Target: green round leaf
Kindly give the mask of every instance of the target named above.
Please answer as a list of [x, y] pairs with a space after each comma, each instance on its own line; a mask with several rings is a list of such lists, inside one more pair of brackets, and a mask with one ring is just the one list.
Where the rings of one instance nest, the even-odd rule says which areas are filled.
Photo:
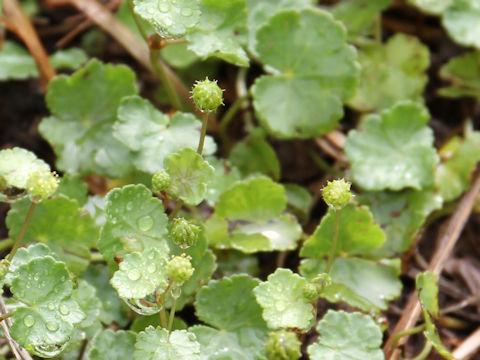
[[340, 210], [329, 209], [327, 214], [323, 218], [314, 233], [304, 244], [300, 252], [300, 256], [319, 258], [329, 254], [332, 244], [337, 212], [339, 217], [339, 225], [338, 240], [335, 255], [345, 254], [356, 255], [368, 254], [383, 244], [385, 240], [385, 234], [379, 226], [375, 223], [372, 215], [368, 208], [364, 206], [359, 207], [353, 204], [349, 204]]
[[253, 327], [266, 330], [266, 325], [261, 316], [262, 309], [258, 304], [252, 291], [261, 281], [251, 278], [246, 275], [234, 275], [231, 277], [226, 277], [219, 281], [215, 280], [210, 281], [208, 285], [203, 287], [197, 294], [195, 304], [196, 312], [199, 319], [208, 324], [217, 328], [229, 331], [237, 331], [246, 327]]
[[443, 24], [450, 36], [458, 43], [465, 46], [473, 46], [480, 49], [480, 39], [478, 35], [480, 32], [480, 3], [476, 0], [455, 0], [445, 11], [443, 15]]
[[94, 324], [98, 319], [100, 315], [102, 304], [100, 300], [97, 296], [97, 292], [94, 286], [89, 284], [86, 280], [80, 279], [78, 281], [78, 287], [74, 290], [72, 294], [72, 298], [79, 304], [80, 308], [85, 315], [85, 318], [78, 326], [83, 329], [86, 329]]
[[449, 62], [442, 66], [439, 73], [440, 77], [450, 83], [450, 86], [439, 89], [439, 95], [450, 98], [469, 97], [480, 98], [480, 86], [479, 82], [480, 74], [480, 53], [476, 51], [474, 52], [469, 52], [450, 59]]
[[170, 333], [165, 329], [158, 327], [156, 329], [151, 326], [138, 334], [135, 346], [136, 349], [134, 355], [134, 360], [202, 360], [200, 349], [200, 344], [198, 343], [194, 334], [185, 330], [176, 330]]
[[193, 150], [189, 148], [185, 148], [173, 154], [172, 154], [165, 159], [164, 165], [166, 172], [171, 176], [171, 184], [167, 191], [168, 193], [190, 205], [197, 205], [201, 203], [205, 197], [208, 185], [214, 176], [214, 168], [198, 154]]
[[358, 313], [347, 313], [343, 311], [339, 311], [329, 310], [323, 318], [318, 324], [316, 328], [320, 335], [317, 342], [308, 347], [308, 353], [311, 360], [355, 360], [359, 359], [380, 360], [384, 360], [384, 356], [380, 347], [382, 343], [382, 333], [378, 325], [369, 316]]
[[168, 247], [166, 241], [166, 236], [168, 232], [167, 225], [168, 220], [161, 201], [153, 197], [151, 191], [143, 185], [127, 185], [122, 188], [113, 190], [108, 193], [106, 199], [106, 213], [107, 221], [101, 231], [98, 247], [107, 262], [114, 265], [114, 256], [122, 256], [129, 252], [138, 251], [154, 248], [167, 252]]
[[132, 359], [134, 354], [137, 334], [131, 331], [123, 331], [125, 330], [114, 331], [111, 329], [107, 329], [100, 332], [93, 338], [88, 355], [88, 360], [115, 360]]
[[418, 7], [423, 11], [427, 12], [428, 13], [439, 15], [443, 13], [454, 1], [455, 0], [408, 0], [408, 2]]
[[347, 157], [352, 164], [352, 176], [355, 183], [365, 189], [378, 191], [386, 189], [397, 190], [409, 187], [419, 190], [432, 185], [435, 166], [438, 162], [438, 157], [433, 146], [433, 131], [426, 126], [429, 119], [429, 114], [423, 106], [408, 102], [401, 102], [389, 109], [384, 111], [379, 115], [373, 114], [366, 117], [363, 122], [361, 131], [353, 130], [349, 132], [345, 146], [345, 150]]
[[102, 63], [98, 60], [92, 60], [82, 68], [70, 76], [59, 75], [49, 83], [46, 97], [47, 105], [53, 116], [43, 119], [38, 129], [42, 135], [53, 147], [57, 156], [56, 166], [63, 171], [85, 175], [92, 173], [114, 177], [123, 176], [131, 170], [131, 164], [129, 150], [112, 136], [112, 125], [116, 117], [117, 107], [124, 96], [132, 95], [138, 92], [135, 82], [135, 75], [132, 70], [125, 66], [121, 65], [116, 66]]
[[166, 254], [161, 253], [155, 249], [150, 249], [141, 253], [137, 252], [127, 254], [119, 266], [120, 269], [116, 272], [110, 282], [118, 292], [120, 297], [128, 299], [140, 299], [152, 293], [157, 289], [161, 291], [167, 288], [167, 280], [166, 269], [167, 263]]
[[133, 0], [135, 12], [150, 24], [160, 36], [165, 37], [167, 36], [180, 37], [184, 35], [197, 24], [201, 13], [199, 7], [199, 0]]
[[256, 50], [267, 71], [273, 75], [258, 77], [252, 89], [254, 105], [263, 126], [279, 138], [306, 138], [321, 135], [333, 129], [343, 114], [342, 101], [353, 95], [358, 75], [358, 65], [355, 61], [355, 50], [346, 43], [346, 32], [341, 23], [337, 22], [327, 13], [320, 10], [309, 9], [298, 12], [288, 11], [280, 12], [270, 18], [268, 23], [258, 30]]
[[256, 177], [243, 181], [237, 182], [221, 195], [215, 209], [217, 214], [230, 220], [265, 221], [269, 220], [279, 215], [286, 208], [287, 200], [284, 188], [270, 179], [265, 177]]
[[288, 269], [278, 268], [274, 273], [269, 275], [267, 281], [260, 284], [253, 290], [257, 301], [263, 309], [262, 315], [269, 328], [275, 329], [280, 328], [297, 328], [304, 331], [309, 329], [312, 325], [314, 308], [303, 295], [303, 290], [306, 280]]

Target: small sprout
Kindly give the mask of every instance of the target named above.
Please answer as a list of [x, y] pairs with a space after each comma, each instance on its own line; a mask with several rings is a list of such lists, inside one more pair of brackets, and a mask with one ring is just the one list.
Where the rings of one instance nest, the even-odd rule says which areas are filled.
[[296, 334], [292, 332], [284, 330], [280, 330], [278, 331], [269, 333], [269, 336], [266, 341], [265, 345], [266, 353], [266, 357], [270, 360], [296, 360], [301, 357], [301, 353], [300, 349], [301, 345], [300, 341], [298, 339]]
[[167, 266], [167, 272], [168, 278], [175, 282], [177, 284], [182, 284], [189, 279], [192, 275], [194, 271], [189, 258], [185, 256], [174, 256], [169, 262]]
[[351, 184], [343, 179], [331, 181], [329, 181], [325, 187], [322, 190], [324, 201], [331, 207], [337, 210], [339, 210], [344, 207], [348, 203], [352, 196], [350, 189], [351, 188]]
[[163, 171], [158, 171], [153, 175], [152, 180], [152, 188], [154, 193], [159, 193], [169, 188], [171, 184], [171, 178], [169, 174], [167, 172]]
[[187, 248], [193, 246], [197, 243], [200, 231], [200, 227], [187, 220], [183, 218], [175, 218], [170, 230], [170, 234], [173, 240], [179, 247], [183, 248]]
[[331, 280], [330, 276], [326, 273], [322, 273], [317, 276], [310, 282], [306, 284], [303, 289], [303, 293], [304, 297], [310, 301], [317, 299], [327, 286], [331, 285]]
[[202, 111], [215, 111], [219, 106], [223, 104], [223, 92], [221, 88], [217, 85], [217, 81], [212, 81], [207, 78], [202, 81], [197, 81], [194, 86], [192, 92], [192, 97], [198, 109]]
[[58, 175], [47, 170], [42, 169], [34, 172], [30, 175], [27, 184], [27, 189], [29, 193], [37, 198], [41, 199], [45, 199], [53, 195], [57, 189], [59, 184]]

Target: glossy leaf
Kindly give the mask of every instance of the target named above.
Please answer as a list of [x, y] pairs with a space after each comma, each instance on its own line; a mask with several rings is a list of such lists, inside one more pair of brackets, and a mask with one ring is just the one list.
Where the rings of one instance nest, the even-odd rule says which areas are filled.
[[[356, 258], [336, 258], [333, 262], [332, 267], [329, 274], [333, 283], [326, 287], [322, 293], [321, 296], [333, 303], [343, 301], [366, 312], [380, 309], [384, 310], [388, 308], [389, 301], [395, 299], [401, 294], [402, 284], [399, 279], [400, 271], [400, 261], [392, 260], [373, 261]], [[314, 278], [325, 271], [325, 262], [314, 259], [302, 260], [300, 268], [301, 274], [311, 281]]]
[[249, 60], [246, 53], [240, 44], [239, 33], [245, 32], [246, 20], [247, 16], [245, 0], [232, 0], [228, 1], [206, 0], [199, 0], [201, 16], [198, 23], [192, 31], [188, 33], [186, 37], [188, 41], [188, 49], [192, 51], [197, 55], [204, 59], [210, 56], [215, 56], [239, 66], [249, 66]]
[[114, 263], [114, 257], [121, 256], [134, 251], [140, 251], [155, 248], [166, 253], [168, 252], [168, 246], [166, 242], [167, 228], [167, 218], [161, 201], [153, 197], [151, 191], [143, 185], [128, 185], [122, 188], [113, 190], [108, 193], [106, 199], [106, 213], [107, 221], [101, 231], [98, 247], [105, 259], [110, 264]]
[[114, 331], [111, 329], [105, 329], [97, 334], [93, 339], [91, 345], [87, 358], [89, 360], [102, 360], [106, 359], [113, 360], [122, 360], [127, 358], [132, 359], [135, 349], [135, 345], [137, 334], [131, 331], [126, 331], [122, 330]]
[[241, 180], [242, 176], [240, 172], [236, 167], [232, 167], [227, 161], [220, 160], [215, 157], [208, 157], [207, 160], [210, 165], [214, 168], [214, 176], [212, 180], [209, 184], [205, 198], [209, 205], [213, 207], [217, 202], [221, 194], [227, 190], [231, 185], [240, 180]]
[[190, 205], [197, 205], [202, 202], [205, 197], [208, 185], [214, 176], [214, 168], [198, 154], [193, 149], [185, 148], [177, 152], [168, 156], [164, 161], [165, 171], [171, 176], [171, 184], [167, 191], [168, 193]]
[[478, 36], [480, 29], [479, 20], [480, 22], [480, 5], [477, 0], [454, 0], [451, 4], [445, 11], [443, 14], [443, 24], [450, 36], [458, 43], [465, 46], [473, 46], [480, 49], [480, 40]]
[[255, 109], [263, 126], [276, 136], [282, 138], [308, 138], [323, 134], [333, 129], [343, 114], [342, 101], [353, 95], [358, 75], [358, 66], [355, 60], [355, 50], [346, 43], [346, 32], [341, 23], [335, 21], [328, 13], [318, 10], [309, 9], [298, 12], [294, 11], [286, 11], [278, 13], [269, 19], [269, 22], [259, 29], [256, 36], [257, 40], [256, 48], [259, 57], [265, 66], [266, 71], [271, 74], [257, 79], [252, 89]]
[[215, 209], [217, 214], [230, 220], [263, 221], [267, 221], [279, 215], [285, 209], [287, 202], [284, 188], [280, 185], [265, 177], [256, 177], [243, 181], [237, 182], [221, 195]]
[[[227, 277], [220, 280], [212, 280], [198, 292], [195, 303], [196, 313], [200, 320], [210, 325], [226, 331], [240, 331], [244, 328], [249, 327], [266, 330], [266, 325], [262, 318], [262, 309], [256, 301], [253, 290], [260, 282], [259, 280], [250, 278], [246, 275], [234, 275], [231, 277]], [[221, 298], [221, 303], [217, 300]]]
[[163, 254], [153, 248], [146, 250], [141, 253], [137, 252], [127, 254], [119, 265], [119, 269], [113, 276], [111, 283], [118, 292], [120, 297], [128, 299], [141, 299], [153, 293], [158, 289], [160, 292], [167, 288], [167, 276], [166, 272], [167, 258], [167, 254]]
[[93, 172], [102, 175], [113, 176], [123, 176], [131, 170], [129, 150], [121, 143], [112, 136], [112, 125], [115, 119], [118, 105], [124, 96], [137, 94], [134, 72], [125, 66], [106, 65], [97, 60], [93, 60], [70, 76], [62, 75], [58, 76], [49, 83], [46, 99], [48, 108], [53, 115], [42, 120], [39, 129], [40, 133], [54, 148], [57, 158], [56, 166], [66, 172], [87, 175]]
[[381, 110], [389, 107], [401, 100], [411, 100], [423, 104], [423, 94], [428, 78], [425, 72], [429, 66], [430, 56], [428, 48], [415, 37], [399, 33], [390, 38], [384, 45], [374, 43], [365, 45], [360, 49], [358, 59], [362, 67], [360, 84], [354, 97], [349, 101], [349, 105], [355, 109], [362, 111]]
[[435, 175], [435, 186], [443, 200], [446, 202], [456, 199], [471, 186], [471, 175], [475, 169], [476, 164], [480, 161], [480, 132], [470, 131], [463, 140], [461, 137], [454, 137], [440, 149], [439, 154], [443, 161], [438, 166]]
[[343, 311], [339, 311], [329, 310], [319, 323], [316, 328], [320, 335], [317, 342], [309, 346], [307, 350], [311, 360], [353, 360], [360, 359], [383, 360], [384, 356], [381, 349], [382, 339], [382, 333], [378, 325], [369, 316], [358, 313], [347, 313]]
[[420, 8], [422, 11], [433, 14], [441, 14], [452, 4], [453, 0], [408, 0], [408, 2]]
[[138, 334], [135, 346], [134, 359], [137, 360], [201, 360], [200, 345], [197, 341], [194, 334], [185, 330], [176, 330], [170, 333], [165, 329], [158, 327], [157, 328], [149, 327]]
[[269, 275], [267, 281], [260, 284], [253, 290], [257, 301], [263, 309], [262, 315], [269, 328], [275, 329], [280, 328], [297, 328], [301, 330], [307, 330], [312, 326], [312, 322], [314, 318], [313, 307], [303, 294], [303, 288], [306, 283], [306, 280], [288, 269], [278, 268], [274, 273]]
[[360, 202], [369, 206], [371, 210], [376, 223], [383, 229], [386, 235], [386, 240], [380, 248], [374, 250], [373, 255], [377, 256], [390, 257], [405, 251], [412, 245], [421, 227], [429, 214], [436, 210], [440, 209], [442, 205], [442, 198], [430, 190], [419, 191], [411, 190], [400, 192], [374, 192], [366, 193], [359, 197]]
[[29, 176], [33, 173], [40, 170], [50, 170], [49, 166], [42, 160], [37, 158], [35, 154], [25, 149], [16, 147], [11, 149], [4, 149], [0, 151], [0, 176], [4, 178], [7, 186], [14, 187], [21, 189], [25, 189], [26, 188]]
[[81, 310], [85, 315], [85, 319], [77, 326], [82, 329], [86, 329], [94, 325], [94, 324], [98, 319], [100, 315], [102, 304], [100, 300], [97, 296], [96, 288], [83, 279], [79, 279], [77, 282], [78, 286], [74, 290], [72, 294], [72, 298], [79, 304]]
[[365, 189], [378, 191], [386, 189], [399, 190], [408, 187], [419, 190], [432, 185], [434, 178], [434, 168], [438, 162], [438, 157], [433, 146], [433, 131], [426, 126], [430, 116], [424, 107], [410, 102], [401, 102], [378, 115], [374, 114], [367, 116], [362, 123], [362, 131], [351, 130], [348, 135], [345, 150], [347, 157], [352, 165], [352, 176], [355, 183]]
[[283, 184], [286, 191], [288, 202], [288, 206], [292, 209], [294, 213], [299, 215], [302, 219], [307, 216], [310, 211], [310, 208], [312, 204], [312, 196], [308, 190], [304, 187], [293, 183], [289, 183], [287, 184]]
[[[99, 231], [93, 219], [80, 208], [78, 202], [67, 198], [63, 196], [58, 196], [55, 198], [48, 199], [37, 204], [24, 237], [23, 243], [37, 242], [45, 242], [68, 266], [70, 270], [76, 273], [80, 273], [84, 271], [88, 265], [88, 261], [90, 257], [90, 248], [93, 247], [98, 236]], [[6, 222], [9, 229], [9, 233], [12, 238], [16, 238], [20, 232], [31, 203], [29, 199], [24, 199], [13, 204], [7, 216]]]
[[52, 357], [57, 355], [64, 347], [69, 340], [74, 330], [74, 325], [82, 321], [85, 317], [78, 304], [72, 297], [73, 285], [68, 272], [64, 263], [56, 261], [50, 256], [36, 258], [16, 270], [12, 283], [11, 290], [14, 296], [24, 304], [16, 308], [13, 312], [13, 322], [10, 332], [13, 338], [17, 340], [19, 344], [33, 353], [43, 357]]
[[[338, 211], [339, 223], [338, 241], [335, 254], [364, 255], [369, 254], [384, 243], [385, 239], [385, 235], [379, 226], [375, 223], [372, 215], [368, 208], [363, 206], [358, 207], [354, 204], [350, 204]], [[320, 258], [330, 253], [335, 230], [336, 216], [336, 211], [330, 208], [327, 213], [322, 219], [314, 233], [304, 244], [300, 252], [301, 256], [307, 257]]]
[[82, 181], [80, 177], [75, 175], [69, 176], [71, 175], [67, 175], [62, 177], [58, 186], [56, 193], [56, 195], [63, 195], [70, 199], [77, 201], [80, 206], [83, 206], [87, 201], [88, 185]]
[[160, 36], [164, 37], [168, 36], [179, 37], [183, 36], [198, 23], [200, 15], [199, 0], [133, 0], [135, 12], [150, 24]]
[[[158, 110], [148, 101], [138, 96], [129, 96], [122, 99], [118, 111], [118, 117], [113, 127], [113, 135], [134, 153], [134, 163], [137, 169], [147, 172], [151, 174], [164, 169], [164, 160], [169, 155], [187, 147], [196, 150], [200, 138], [201, 123], [191, 114], [177, 112], [171, 118]], [[208, 135], [205, 140], [204, 154], [209, 155], [215, 152], [216, 146], [212, 138]]]

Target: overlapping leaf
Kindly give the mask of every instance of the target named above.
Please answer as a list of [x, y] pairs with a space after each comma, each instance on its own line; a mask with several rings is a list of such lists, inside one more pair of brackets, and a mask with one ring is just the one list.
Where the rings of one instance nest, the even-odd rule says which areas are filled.
[[120, 189], [115, 189], [109, 192], [106, 198], [106, 215], [107, 221], [101, 231], [98, 247], [107, 262], [111, 265], [115, 264], [114, 257], [121, 256], [134, 251], [141, 251], [152, 248], [155, 248], [168, 254], [168, 246], [166, 242], [167, 226], [167, 218], [161, 201], [153, 197], [151, 191], [143, 185], [128, 185]]
[[269, 275], [267, 281], [260, 284], [253, 290], [257, 301], [263, 309], [262, 315], [269, 328], [275, 329], [282, 328], [297, 328], [303, 330], [307, 330], [312, 326], [312, 322], [314, 318], [313, 307], [303, 294], [303, 289], [306, 283], [306, 280], [288, 269], [278, 268], [274, 273]]
[[347, 360], [365, 359], [376, 360], [384, 360], [384, 355], [380, 348], [382, 343], [382, 333], [378, 325], [369, 316], [358, 313], [347, 313], [343, 311], [339, 311], [329, 310], [319, 323], [316, 328], [320, 335], [317, 342], [309, 346], [307, 350], [311, 360], [322, 360], [326, 359]]
[[[76, 273], [81, 273], [87, 268], [90, 255], [90, 248], [94, 247], [96, 241], [98, 237], [99, 230], [93, 219], [80, 208], [78, 202], [62, 196], [57, 197], [45, 200], [37, 204], [26, 232], [24, 236], [24, 243], [37, 242], [44, 242], [67, 264], [70, 270]], [[29, 199], [24, 199], [13, 204], [7, 216], [6, 222], [9, 229], [9, 233], [12, 238], [16, 238], [20, 232], [31, 203]]]
[[430, 116], [424, 107], [410, 102], [401, 102], [378, 115], [374, 114], [366, 116], [362, 124], [362, 131], [351, 130], [348, 135], [345, 150], [347, 157], [352, 164], [352, 176], [355, 183], [365, 189], [378, 191], [386, 189], [397, 190], [407, 187], [419, 190], [431, 186], [434, 179], [434, 169], [439, 160], [433, 145], [433, 131], [426, 126]]
[[176, 198], [178, 198], [191, 205], [197, 205], [203, 201], [206, 195], [208, 185], [214, 176], [214, 168], [196, 152], [189, 148], [183, 148], [182, 150], [170, 155], [165, 160], [164, 165], [166, 172], [171, 176], [171, 184], [167, 191]]
[[[150, 102], [138, 96], [130, 96], [122, 99], [118, 111], [118, 118], [113, 127], [113, 135], [134, 153], [134, 164], [138, 169], [152, 174], [164, 169], [164, 160], [167, 156], [184, 148], [196, 149], [199, 141], [201, 126], [201, 122], [191, 114], [177, 112], [170, 118], [156, 109]], [[216, 146], [212, 138], [208, 135], [205, 140], [204, 154], [209, 155], [215, 152]]]
[[441, 78], [451, 83], [450, 86], [439, 89], [439, 94], [446, 97], [457, 98], [465, 96], [480, 99], [480, 52], [469, 52], [460, 56], [450, 59], [449, 62], [442, 67], [439, 74]]
[[360, 49], [358, 59], [362, 67], [360, 84], [354, 97], [349, 101], [349, 105], [358, 110], [363, 111], [379, 110], [387, 108], [402, 100], [410, 100], [421, 103], [424, 101], [422, 95], [428, 79], [425, 72], [429, 65], [429, 49], [415, 37], [399, 33], [393, 36], [383, 45], [375, 43], [365, 45]]
[[355, 89], [358, 75], [358, 65], [355, 61], [355, 50], [346, 43], [346, 32], [341, 23], [335, 21], [330, 14], [320, 10], [309, 9], [301, 11], [283, 11], [271, 17], [267, 23], [257, 31], [257, 39], [256, 50], [267, 71], [271, 74], [257, 79], [252, 89], [255, 109], [263, 126], [279, 138], [306, 138], [320, 135], [333, 129], [343, 114], [342, 101], [352, 96]]
[[97, 60], [92, 60], [87, 65], [70, 76], [62, 75], [58, 76], [49, 83], [46, 102], [53, 116], [43, 119], [38, 129], [42, 135], [54, 148], [57, 158], [56, 166], [65, 172], [86, 175], [93, 173], [115, 177], [127, 174], [131, 169], [129, 149], [112, 136], [112, 125], [116, 117], [117, 107], [124, 96], [136, 94], [135, 75], [130, 69], [124, 66], [106, 65]]
[[208, 187], [205, 197], [210, 206], [214, 206], [218, 200], [221, 194], [229, 188], [233, 184], [237, 181], [241, 180], [242, 177], [240, 172], [237, 168], [232, 166], [226, 161], [219, 160], [215, 157], [208, 157], [207, 160], [210, 165], [214, 168], [214, 176]]
[[114, 360], [122, 360], [127, 358], [132, 359], [135, 349], [135, 345], [137, 334], [132, 331], [123, 331], [125, 330], [114, 331], [111, 329], [107, 329], [100, 332], [93, 338], [90, 349], [88, 353], [88, 360], [101, 360], [105, 359]]
[[0, 176], [6, 181], [6, 185], [10, 187], [15, 187], [21, 189], [25, 189], [27, 185], [28, 179], [31, 174], [39, 170], [49, 170], [49, 166], [42, 160], [37, 158], [35, 154], [25, 149], [16, 147], [11, 149], [5, 149], [0, 151]]

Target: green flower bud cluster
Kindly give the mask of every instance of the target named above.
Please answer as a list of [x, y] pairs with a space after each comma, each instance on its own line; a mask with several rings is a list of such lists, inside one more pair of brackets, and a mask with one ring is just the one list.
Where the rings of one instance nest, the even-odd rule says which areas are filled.
[[176, 256], [171, 259], [167, 265], [167, 272], [168, 278], [175, 282], [177, 284], [182, 284], [189, 279], [192, 275], [194, 271], [189, 258], [185, 256]]
[[27, 183], [27, 191], [32, 195], [39, 199], [45, 199], [53, 195], [57, 189], [59, 184], [58, 175], [47, 170], [39, 170], [32, 173], [29, 177]]
[[153, 175], [152, 180], [152, 189], [154, 193], [159, 193], [169, 188], [171, 184], [171, 178], [169, 174], [167, 172], [163, 171], [158, 171]]
[[187, 220], [183, 218], [176, 218], [171, 226], [170, 233], [173, 240], [179, 247], [183, 248], [187, 248], [193, 246], [197, 243], [200, 231], [200, 227]]
[[198, 109], [202, 111], [215, 111], [219, 106], [223, 104], [223, 92], [221, 88], [217, 85], [217, 81], [212, 81], [207, 78], [203, 81], [197, 81], [194, 86], [192, 92], [192, 97]]
[[266, 354], [267, 359], [272, 360], [298, 360], [301, 356], [301, 344], [297, 337], [295, 333], [289, 331], [283, 330], [278, 331], [269, 333], [268, 337], [265, 344]]
[[331, 181], [329, 181], [325, 187], [322, 190], [323, 197], [325, 202], [331, 207], [337, 210], [342, 208], [347, 205], [352, 196], [350, 189], [351, 188], [351, 184], [343, 179]]
[[327, 286], [331, 285], [331, 280], [330, 276], [326, 273], [322, 273], [317, 276], [310, 282], [306, 284], [303, 289], [303, 293], [304, 297], [310, 301], [316, 300]]

